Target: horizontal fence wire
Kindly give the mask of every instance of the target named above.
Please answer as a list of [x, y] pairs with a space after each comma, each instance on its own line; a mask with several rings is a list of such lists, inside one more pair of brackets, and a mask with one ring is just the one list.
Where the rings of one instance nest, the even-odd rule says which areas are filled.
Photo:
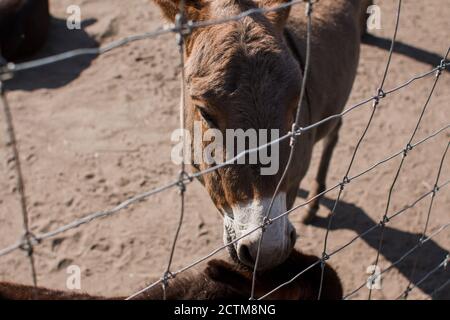
[[[446, 270], [448, 266], [450, 259], [450, 254], [447, 254], [441, 263], [429, 272], [415, 284], [413, 284], [409, 290], [410, 291], [414, 290], [416, 288], [431, 277], [431, 276], [437, 272], [442, 269]], [[404, 293], [397, 298], [397, 300], [404, 296]], [[443, 286], [438, 288], [439, 290], [443, 290]], [[449, 283], [447, 281], [445, 284]]]
[[[442, 74], [442, 70], [438, 70], [435, 77], [432, 87], [428, 95], [425, 103], [423, 107], [414, 129], [406, 145], [404, 153], [395, 175], [392, 183], [390, 187], [387, 199], [386, 208], [382, 219], [383, 223], [387, 219], [394, 190], [404, 165], [406, 159], [411, 148], [411, 144], [415, 137], [418, 131], [420, 125], [426, 112], [432, 97]], [[379, 261], [384, 240], [385, 224], [382, 224], [382, 229], [374, 265], [377, 266]], [[442, 168], [443, 162], [446, 156], [448, 149], [447, 145], [441, 164], [440, 168]], [[369, 292], [368, 299], [370, 300], [372, 296], [373, 287], [370, 287]], [[443, 62], [447, 59], [450, 52], [450, 47], [446, 53]], [[438, 181], [440, 177], [441, 171], [440, 169], [436, 180]], [[399, 6], [400, 8], [401, 0], [399, 2]]]
[[[373, 282], [384, 274], [391, 270], [396, 266], [402, 262], [403, 260], [414, 252], [424, 244], [425, 244], [432, 239], [444, 231], [445, 231], [450, 227], [450, 223], [448, 223], [440, 228], [432, 234], [424, 239], [422, 240], [421, 244], [416, 245], [405, 253], [403, 256], [393, 263], [387, 268], [382, 271], [378, 274], [376, 276], [372, 277], [372, 281], [370, 281], [373, 285]], [[343, 300], [348, 300], [349, 298], [353, 296], [366, 286], [369, 281], [364, 283], [350, 293], [345, 296]], [[418, 281], [416, 285], [420, 285]], [[438, 270], [434, 271], [432, 272], [434, 273]]]
[[[312, 27], [312, 23], [313, 1], [307, 0], [305, 13], [307, 22], [306, 23], [306, 49], [304, 67], [299, 100], [293, 125], [292, 126], [292, 133], [298, 130], [304, 104], [306, 89], [310, 66], [311, 48]], [[297, 135], [292, 135], [290, 142], [290, 151], [286, 166], [278, 183], [271, 199], [270, 203], [263, 220], [268, 227], [272, 222], [270, 216], [275, 200], [278, 195], [291, 167], [298, 144], [299, 136]], [[255, 293], [256, 279], [262, 244], [266, 228], [263, 226], [261, 235], [258, 240], [257, 253], [253, 269], [252, 282], [250, 300], [255, 300]]]
[[[18, 242], [0, 250], [0, 257], [21, 249], [28, 252], [32, 266], [32, 275], [35, 280], [36, 274], [32, 260], [33, 248], [43, 241], [101, 218], [111, 217], [134, 204], [139, 203], [155, 195], [174, 188], [179, 188], [181, 201], [180, 216], [170, 254], [168, 265], [163, 277], [127, 298], [134, 298], [158, 285], [162, 285], [165, 299], [166, 288], [175, 277], [207, 260], [226, 248], [260, 229], [264, 230], [269, 225], [335, 190], [339, 189], [339, 193], [329, 217], [329, 221], [321, 259], [301, 272], [288, 282], [279, 286], [258, 299], [264, 299], [295, 280], [313, 267], [321, 264], [323, 272], [325, 262], [354, 243], [359, 239], [378, 228], [383, 231], [387, 223], [406, 212], [432, 194], [432, 199], [449, 184], [450, 180], [437, 186], [442, 167], [442, 162], [434, 189], [426, 193], [404, 208], [389, 216], [388, 212], [391, 195], [406, 156], [417, 147], [443, 133], [448, 134], [450, 123], [415, 143], [413, 141], [441, 74], [450, 65], [447, 60], [450, 48], [439, 65], [428, 71], [417, 75], [390, 89], [384, 88], [395, 45], [401, 9], [401, 0], [399, 0], [396, 27], [381, 84], [375, 95], [346, 108], [341, 112], [304, 127], [297, 126], [295, 122], [291, 131], [282, 137], [253, 149], [246, 150], [223, 163], [193, 174], [186, 173], [183, 163], [178, 179], [128, 199], [111, 209], [92, 213], [48, 232], [34, 235], [30, 232], [26, 210], [26, 196], [23, 187], [23, 179], [20, 167], [20, 160], [16, 143], [12, 117], [6, 117], [10, 137], [14, 137], [12, 147], [15, 151], [16, 169], [19, 177], [17, 182], [21, 200], [25, 205], [25, 210], [23, 210], [25, 236]], [[354, 150], [346, 175], [341, 182], [272, 219], [265, 219], [264, 223], [239, 238], [227, 243], [179, 270], [172, 272], [171, 267], [179, 232], [183, 224], [184, 208], [184, 197], [186, 186], [197, 178], [233, 164], [238, 160], [248, 155], [265, 149], [273, 145], [289, 141], [294, 142], [305, 133], [333, 120], [341, 119], [350, 113], [370, 103], [372, 101], [372, 110], [366, 127]], [[387, 157], [351, 177], [350, 172], [360, 146], [369, 128], [378, 105], [382, 100], [420, 80], [435, 75], [435, 81], [409, 142], [405, 148]], [[332, 221], [341, 193], [347, 184], [367, 174], [380, 166], [402, 155], [403, 157], [400, 167], [391, 188], [386, 211], [381, 222], [357, 236], [350, 241], [327, 254], [327, 241]], [[270, 8], [255, 8], [245, 11], [238, 15], [216, 20], [200, 21], [188, 21], [184, 15], [184, 1], [180, 1], [180, 11], [174, 24], [166, 25], [153, 31], [123, 38], [99, 48], [83, 48], [32, 61], [17, 64], [8, 63], [0, 67], [0, 77], [1, 101], [6, 113], [10, 110], [3, 87], [3, 81], [9, 80], [15, 73], [44, 66], [85, 55], [101, 55], [134, 42], [158, 37], [165, 34], [176, 34], [182, 69], [182, 93], [185, 85], [183, 52], [184, 48], [183, 38], [197, 29], [240, 20], [248, 16], [282, 10], [302, 3], [306, 4], [306, 18], [311, 19], [313, 4], [319, 1], [305, 0], [287, 2]], [[447, 229], [450, 225], [449, 223], [425, 239], [431, 212], [432, 203], [428, 213], [425, 230], [420, 242], [405, 254], [402, 258], [383, 271], [387, 272], [433, 237]], [[440, 264], [428, 274], [426, 278], [414, 284], [410, 283], [406, 291], [410, 291], [446, 264]], [[184, 129], [185, 105], [183, 98], [180, 104], [180, 128]], [[362, 285], [344, 298], [347, 299], [355, 294], [367, 284]], [[436, 294], [448, 285], [448, 280], [435, 290]], [[377, 253], [377, 263], [383, 241], [381, 236], [379, 249]], [[255, 278], [253, 278], [251, 299], [253, 299]], [[323, 273], [319, 293], [319, 299], [323, 284]], [[308, 27], [308, 39], [313, 31]], [[302, 91], [306, 84], [306, 75], [302, 85]], [[309, 45], [307, 45], [307, 56], [309, 56]]]
[[[328, 223], [323, 246], [321, 266], [321, 276], [318, 300], [320, 300], [322, 292], [326, 262], [330, 257], [327, 251], [328, 249], [328, 241], [331, 229], [338, 205], [345, 189], [346, 185], [351, 182], [348, 177], [352, 168], [358, 152], [371, 126], [380, 101], [380, 98], [373, 101], [372, 111], [366, 126], [362, 134], [357, 143], [345, 174], [342, 180], [340, 188], [332, 209], [328, 216]], [[393, 54], [399, 26], [402, 1], [400, 0], [398, 2], [397, 17], [393, 37], [392, 37], [390, 49], [388, 55], [387, 61], [380, 85], [377, 91], [379, 96], [384, 96], [384, 85], [387, 78], [390, 67]]]
[[[407, 257], [420, 248], [427, 242], [437, 234], [448, 228], [449, 224], [443, 226], [438, 232], [427, 238], [426, 237], [426, 233], [428, 229], [428, 224], [430, 220], [432, 208], [436, 195], [447, 182], [442, 186], [438, 185], [444, 163], [449, 149], [450, 143], [448, 143], [445, 149], [444, 153], [440, 162], [435, 184], [434, 185], [432, 190], [427, 194], [431, 195], [431, 199], [427, 215], [426, 224], [422, 233], [422, 235], [419, 239], [418, 243], [413, 248], [408, 251], [396, 262], [379, 274], [372, 274], [371, 279], [372, 283], [375, 283], [379, 277], [386, 272], [390, 270], [397, 265]], [[385, 214], [382, 219], [379, 225], [382, 227], [382, 233], [385, 229], [385, 225], [389, 222], [394, 218], [398, 216], [398, 213], [391, 216]], [[412, 288], [412, 282], [410, 282], [407, 287], [403, 294], [406, 297], [411, 292]], [[352, 292], [350, 296], [355, 294], [364, 287], [364, 285], [359, 287], [354, 291]], [[412, 275], [414, 275], [415, 270], [417, 262], [417, 260], [413, 268]], [[377, 255], [380, 254], [381, 249], [378, 246]], [[378, 266], [378, 260], [376, 260], [375, 266]], [[403, 160], [406, 156], [404, 154]], [[370, 286], [371, 289], [374, 286]], [[381, 242], [382, 237], [380, 237]], [[370, 288], [369, 291], [370, 294]]]
[[196, 22], [192, 21], [188, 21], [182, 24], [168, 24], [153, 31], [130, 36], [121, 39], [110, 43], [101, 48], [83, 48], [72, 50], [59, 54], [44, 58], [38, 59], [32, 61], [15, 64], [16, 63], [8, 63], [0, 68], [0, 75], [14, 73], [41, 67], [77, 57], [87, 55], [101, 55], [134, 42], [158, 37], [162, 35], [171, 33], [189, 35], [193, 30], [240, 20], [251, 15], [260, 14], [279, 11], [305, 2], [305, 0], [294, 0], [289, 2], [268, 8], [255, 8], [247, 10], [238, 15], [215, 20], [201, 21]]
[[[37, 240], [42, 241], [68, 231], [74, 229], [98, 219], [112, 216], [129, 207], [134, 204], [139, 203], [155, 195], [176, 187], [181, 183], [188, 184], [194, 181], [195, 179], [222, 168], [233, 164], [240, 159], [250, 154], [252, 154], [289, 139], [295, 134], [299, 134], [313, 129], [327, 122], [323, 120], [314, 125], [303, 128], [299, 128], [295, 133], [289, 133], [271, 142], [252, 149], [246, 150], [240, 153], [236, 156], [219, 165], [206, 169], [206, 170], [185, 176], [159, 187], [153, 188], [147, 192], [141, 193], [128, 199], [111, 209], [92, 213], [48, 232], [37, 235], [32, 244], [37, 244]], [[404, 153], [404, 148], [396, 153], [377, 163], [360, 173], [349, 179], [352, 180], [366, 174], [381, 165]], [[350, 107], [345, 111], [334, 116], [335, 118], [329, 117], [327, 121], [337, 118], [342, 118], [358, 107], [365, 105], [376, 98], [372, 97]], [[450, 123], [413, 145], [413, 147], [423, 143], [450, 129]], [[0, 250], [0, 257], [18, 249], [25, 242], [21, 241]], [[416, 80], [425, 78], [441, 69], [440, 67], [436, 67], [429, 72], [424, 73], [416, 77], [411, 78]], [[444, 63], [442, 68], [446, 68], [450, 63]], [[332, 190], [327, 190], [327, 193], [337, 188], [340, 185], [336, 185]], [[406, 86], [398, 86], [399, 90]], [[414, 82], [409, 80], [408, 83]]]
[[[436, 193], [439, 189], [439, 179], [443, 168], [444, 162], [448, 152], [450, 146], [450, 142], [449, 142], [444, 153], [443, 158], [439, 167], [438, 172], [437, 178], [434, 184], [434, 189], [431, 200], [429, 205], [424, 227], [421, 236], [419, 240], [419, 245], [422, 245], [422, 241], [426, 236], [431, 218], [432, 209], [434, 204]], [[403, 294], [403, 298], [406, 300], [413, 288], [413, 282], [419, 261], [419, 255], [416, 256], [410, 276], [409, 275], [410, 280]], [[419, 250], [423, 250], [421, 247]]]
[[[439, 293], [445, 288], [450, 285], [450, 279], [449, 279], [440, 286], [433, 291], [430, 296], [430, 299], [432, 299], [436, 298], [437, 294]], [[448, 268], [449, 267], [444, 265], [444, 268]]]

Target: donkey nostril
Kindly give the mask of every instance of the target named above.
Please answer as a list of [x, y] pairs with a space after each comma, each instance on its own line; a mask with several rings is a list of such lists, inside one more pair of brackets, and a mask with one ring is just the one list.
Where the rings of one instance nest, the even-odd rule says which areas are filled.
[[254, 264], [254, 258], [253, 258], [247, 245], [241, 245], [238, 250], [238, 254], [239, 260], [245, 264], [251, 266], [255, 265]]

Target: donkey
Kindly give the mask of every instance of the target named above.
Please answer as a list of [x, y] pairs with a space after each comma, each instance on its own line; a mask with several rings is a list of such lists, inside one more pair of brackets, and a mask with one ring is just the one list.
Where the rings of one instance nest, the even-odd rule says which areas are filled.
[[[304, 5], [297, 5], [290, 8], [265, 14], [253, 14], [240, 20], [195, 29], [185, 37], [185, 71], [186, 85], [185, 96], [187, 129], [193, 134], [195, 123], [201, 123], [202, 132], [212, 128], [223, 132], [227, 129], [278, 129], [281, 137], [291, 130], [299, 102], [300, 88], [305, 61], [303, 56], [306, 48], [306, 22]], [[311, 51], [311, 67], [307, 82], [307, 93], [298, 125], [305, 126], [342, 111], [351, 91], [358, 66], [361, 36], [365, 31], [365, 19], [370, 0], [320, 0], [314, 7], [312, 18], [313, 29]], [[224, 241], [229, 244], [263, 223], [274, 192], [286, 165], [289, 152], [289, 140], [279, 145], [279, 169], [276, 175], [264, 176], [259, 173], [260, 165], [230, 165], [208, 174], [198, 179], [206, 188], [213, 202], [224, 219]], [[324, 190], [328, 167], [337, 141], [341, 120], [336, 120], [304, 133], [298, 139], [292, 164], [275, 200], [269, 218], [277, 217], [293, 206], [301, 181], [307, 172], [315, 143], [324, 139], [324, 149], [311, 195], [316, 196]], [[290, 1], [282, 0], [186, 0], [184, 18], [196, 21], [212, 20], [237, 15], [249, 9], [279, 5]], [[288, 257], [297, 239], [296, 231], [286, 216], [277, 220], [266, 228], [260, 250], [259, 270], [267, 270], [280, 264]], [[229, 246], [229, 255], [250, 267], [254, 266], [258, 249], [258, 243], [263, 231], [259, 230]], [[154, 0], [166, 18], [173, 22], [179, 10], [180, 0]], [[308, 223], [315, 217], [319, 204], [318, 198], [309, 207], [304, 221]], [[192, 164], [194, 172], [210, 168], [213, 164], [204, 161]], [[202, 142], [203, 150], [209, 144]]]
[[0, 56], [9, 61], [15, 61], [31, 55], [38, 51], [46, 41], [48, 33], [50, 20], [49, 7], [48, 0], [0, 0]]
[[[166, 298], [170, 300], [207, 300], [240, 299], [249, 300], [252, 277], [252, 273], [247, 267], [235, 263], [231, 263], [221, 260], [211, 260], [202, 272], [196, 272], [181, 275], [170, 282], [166, 290]], [[294, 250], [290, 256], [284, 263], [273, 269], [262, 274], [257, 280], [255, 291], [257, 297], [261, 297], [282, 283], [289, 281], [297, 274], [319, 260], [317, 257], [305, 255]], [[124, 297], [109, 298], [79, 293], [67, 292], [0, 282], [0, 300], [29, 300], [33, 299], [42, 300], [123, 300]], [[291, 283], [267, 297], [268, 299], [285, 300], [317, 300], [321, 274], [321, 266], [318, 264]], [[321, 299], [326, 300], [335, 300], [342, 299], [343, 293], [341, 282], [336, 273], [330, 266], [326, 265], [324, 275], [324, 285], [322, 290]], [[136, 298], [140, 300], [163, 300], [163, 292], [161, 287], [156, 287], [145, 292]]]

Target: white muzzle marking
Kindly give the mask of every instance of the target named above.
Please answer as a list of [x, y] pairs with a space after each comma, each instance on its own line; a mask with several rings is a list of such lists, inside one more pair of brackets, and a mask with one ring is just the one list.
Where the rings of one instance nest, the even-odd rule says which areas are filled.
[[[278, 219], [265, 228], [263, 239], [261, 244], [258, 267], [258, 271], [272, 268], [282, 263], [289, 255], [295, 243], [295, 230], [286, 215]], [[262, 225], [269, 209], [271, 198], [265, 198], [246, 203], [240, 203], [232, 208], [233, 218], [226, 216], [224, 223], [228, 237], [232, 240], [239, 238], [254, 230]], [[253, 267], [256, 260], [259, 240], [263, 232], [261, 228], [238, 241], [234, 246], [239, 260], [247, 266]], [[273, 219], [286, 212], [286, 193], [282, 192], [277, 195], [274, 201], [269, 218]]]

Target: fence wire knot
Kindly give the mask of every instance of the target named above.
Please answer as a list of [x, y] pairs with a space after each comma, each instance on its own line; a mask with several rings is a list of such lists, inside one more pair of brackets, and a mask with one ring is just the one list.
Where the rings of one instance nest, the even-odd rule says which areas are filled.
[[381, 99], [385, 98], [387, 95], [382, 88], [378, 88], [380, 89], [377, 89], [377, 93], [373, 98], [373, 108], [376, 108], [378, 105]]
[[180, 193], [185, 193], [186, 191], [186, 182], [190, 183], [191, 181], [192, 183], [193, 179], [186, 171], [182, 171], [179, 175], [179, 181], [178, 179], [177, 185], [179, 188]]
[[26, 252], [28, 256], [31, 256], [34, 252], [34, 247], [33, 243], [34, 241], [38, 245], [41, 241], [32, 233], [28, 231], [23, 234], [21, 242], [23, 243], [19, 246], [19, 249]]
[[437, 185], [435, 185], [433, 190], [432, 192], [432, 196], [434, 196], [440, 191], [440, 187]]
[[418, 243], [418, 247], [422, 247], [426, 242], [427, 241], [427, 237], [425, 235], [421, 235], [423, 236], [419, 239]]
[[383, 227], [390, 222], [391, 219], [387, 216], [384, 216], [382, 220], [381, 220], [379, 224], [382, 228]]
[[172, 272], [168, 271], [166, 271], [161, 279], [161, 281], [164, 287], [166, 288], [168, 285], [170, 280], [174, 279], [175, 277], [175, 276]]
[[261, 228], [264, 233], [266, 229], [266, 228], [272, 224], [273, 224], [273, 219], [272, 219], [268, 217], [264, 217], [263, 222]]
[[409, 286], [408, 284], [408, 286], [405, 290], [404, 295], [403, 293], [403, 298], [406, 300], [413, 289], [410, 284]]
[[304, 129], [305, 128], [301, 127], [296, 126], [295, 130], [293, 132], [294, 135], [297, 136], [301, 136], [303, 134], [304, 130]]
[[375, 285], [376, 283], [376, 282], [380, 276], [381, 275], [376, 274], [375, 270], [370, 276], [369, 279], [371, 285]]
[[330, 260], [331, 256], [325, 252], [322, 253], [322, 257], [321, 261], [323, 265], [324, 263], [325, 265], [326, 261]]
[[304, 129], [301, 127], [296, 123], [295, 122], [292, 126], [292, 128], [290, 134], [291, 134], [290, 145], [291, 148], [295, 145], [297, 138], [298, 137], [302, 135]]
[[273, 224], [273, 220], [271, 218], [267, 217], [265, 217], [263, 221], [263, 224], [266, 226]]
[[443, 59], [442, 59], [438, 67], [437, 66], [436, 75], [437, 77], [440, 76], [443, 71], [446, 70], [446, 69], [448, 65], [448, 63], [447, 63], [445, 58]]
[[376, 109], [380, 102], [380, 100], [386, 97], [386, 94], [381, 87], [377, 90], [377, 94], [372, 98], [373, 100], [372, 106], [375, 110]]
[[176, 32], [176, 38], [178, 46], [182, 46], [184, 39], [183, 37], [190, 35], [193, 31], [194, 27], [192, 20], [186, 21], [184, 12], [181, 12], [176, 15], [175, 20], [175, 25], [174, 32]]
[[347, 176], [345, 176], [340, 184], [340, 188], [342, 192], [344, 190], [346, 185], [348, 185], [351, 181], [349, 177]]
[[411, 143], [408, 143], [403, 151], [403, 157], [408, 157], [406, 156], [410, 153], [409, 152], [413, 150], [413, 145], [412, 147]]
[[183, 44], [183, 34], [182, 30], [183, 26], [184, 14], [180, 13], [178, 13], [175, 18], [175, 29], [177, 33], [176, 35], [176, 39], [177, 45], [181, 48]]
[[377, 91], [376, 97], [375, 95], [373, 98], [373, 106], [374, 108], [377, 107], [380, 102], [380, 100], [386, 98], [387, 95], [386, 92], [384, 92], [383, 88], [379, 88]]
[[377, 91], [377, 97], [378, 99], [382, 99], [386, 97], [387, 95], [382, 88], [379, 88]]

